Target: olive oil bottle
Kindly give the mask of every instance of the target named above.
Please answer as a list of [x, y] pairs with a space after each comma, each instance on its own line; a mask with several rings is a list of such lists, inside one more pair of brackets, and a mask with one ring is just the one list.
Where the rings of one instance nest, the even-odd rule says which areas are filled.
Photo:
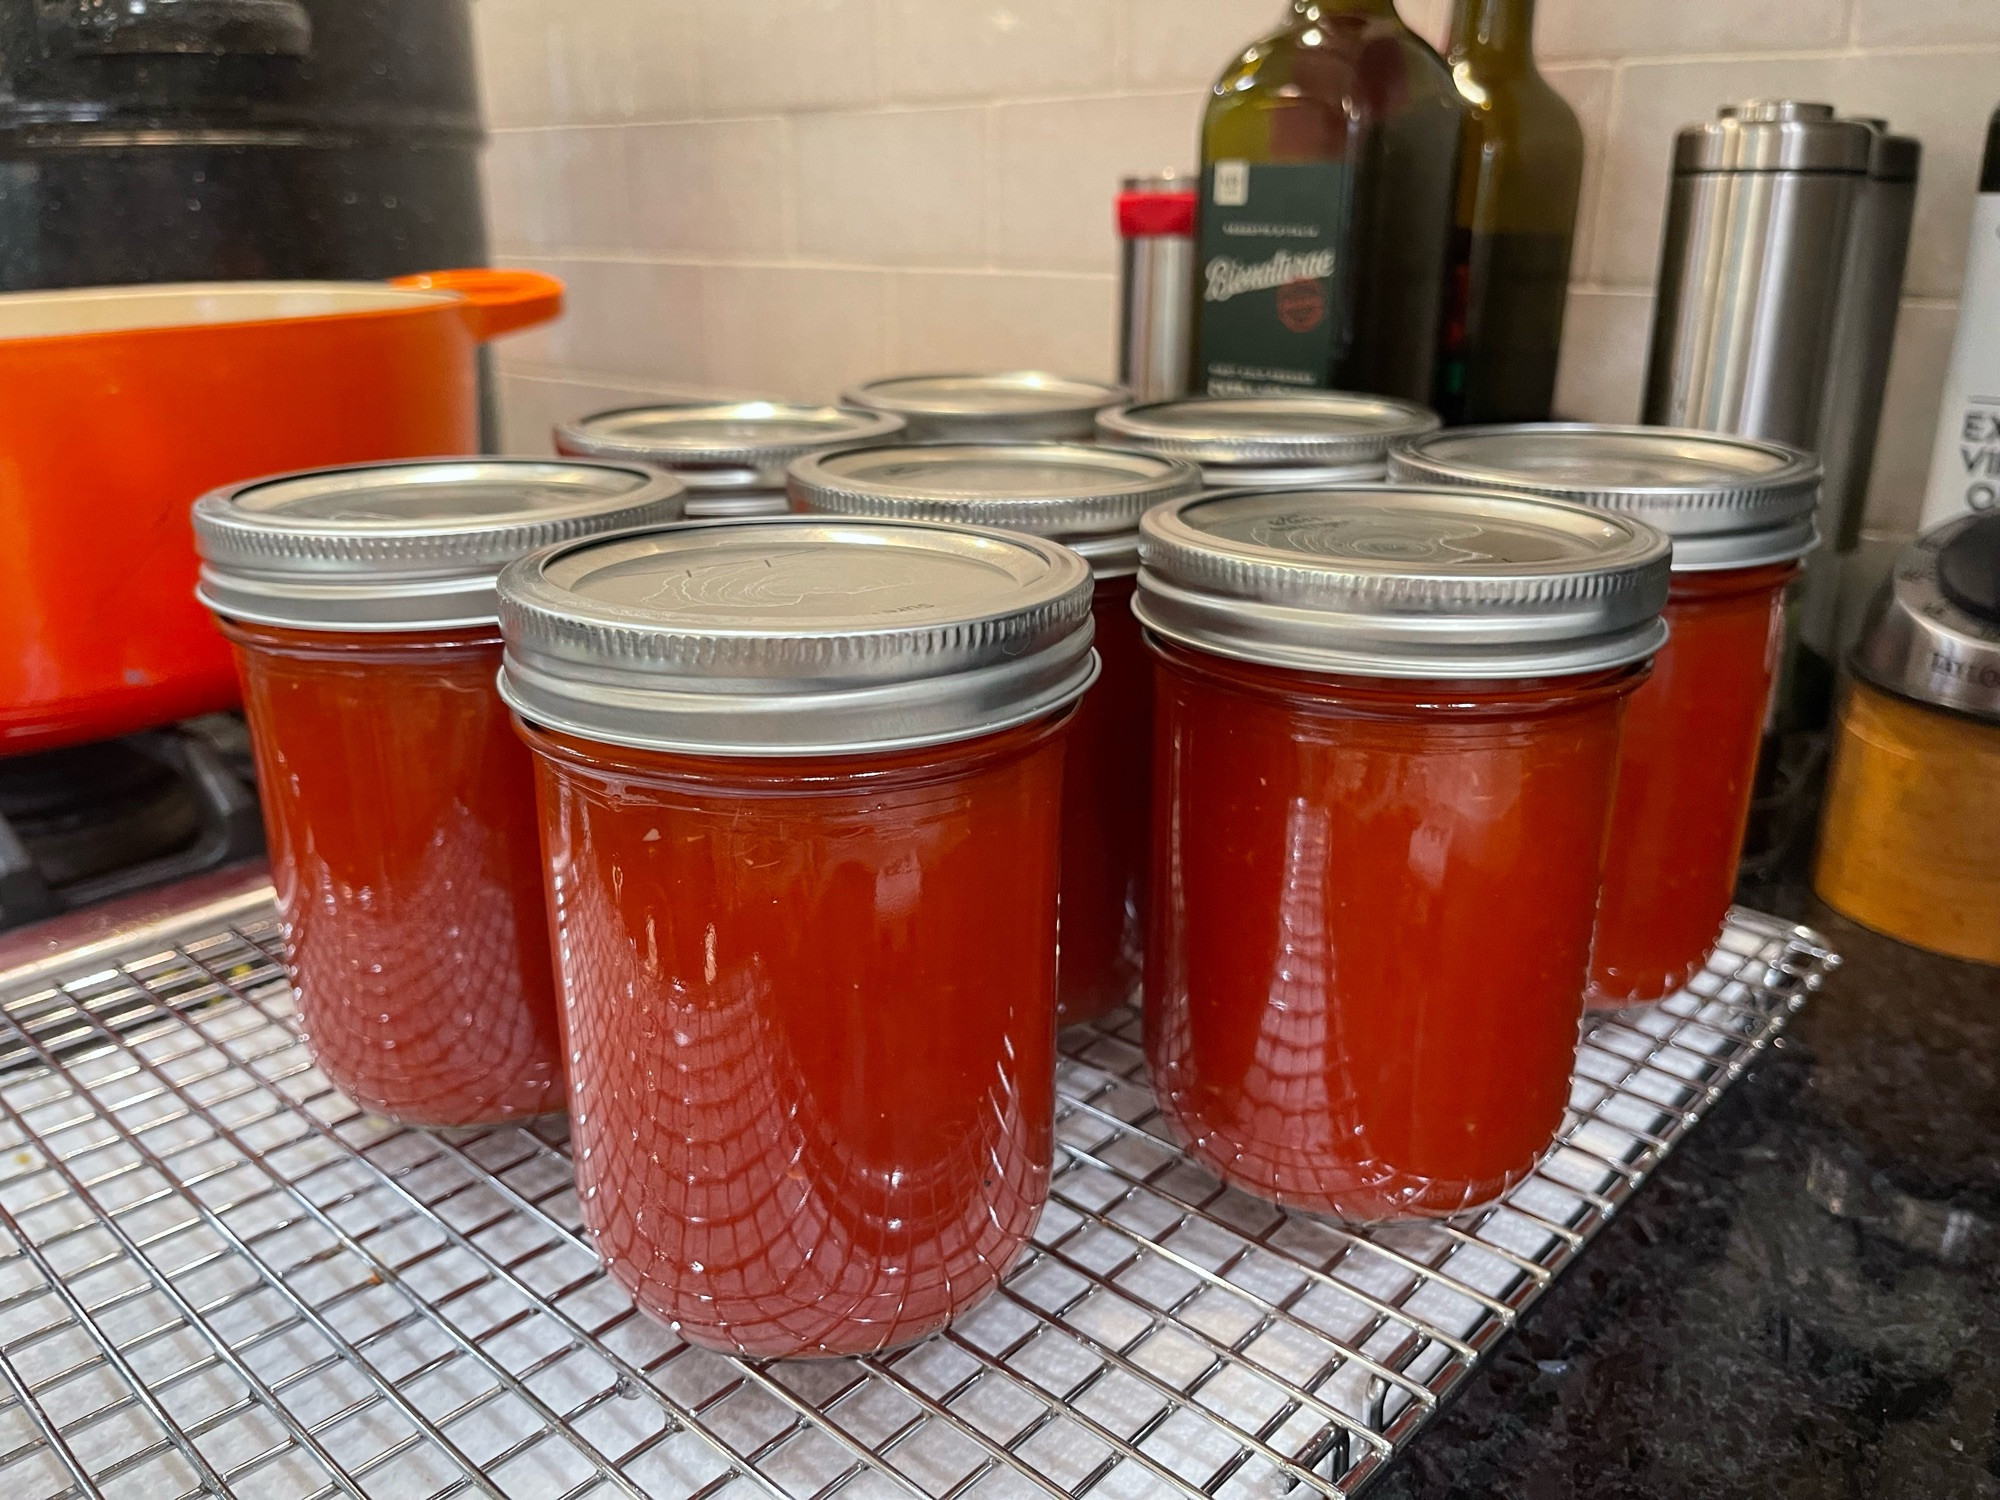
[[1399, 19], [1391, 0], [1294, 0], [1284, 26], [1241, 52], [1214, 85], [1202, 128], [1196, 387], [1215, 394], [1337, 388], [1429, 401], [1446, 286], [1464, 108], [1443, 59]]
[[1576, 115], [1535, 69], [1531, 48], [1533, 0], [1455, 0], [1446, 56], [1455, 85], [1468, 105], [1457, 192], [1450, 290], [1433, 404], [1447, 423], [1541, 421], [1550, 416], [1582, 173], [1584, 141]]

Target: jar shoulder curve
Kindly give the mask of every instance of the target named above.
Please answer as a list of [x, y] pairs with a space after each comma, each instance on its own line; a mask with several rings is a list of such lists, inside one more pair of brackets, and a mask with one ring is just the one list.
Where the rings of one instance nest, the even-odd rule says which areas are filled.
[[1373, 678], [1316, 674], [1231, 659], [1165, 641], [1148, 633], [1147, 642], [1161, 668], [1207, 690], [1265, 704], [1280, 704], [1300, 721], [1429, 721], [1437, 724], [1512, 721], [1594, 705], [1606, 699], [1627, 697], [1651, 676], [1651, 661], [1567, 677], [1489, 680]]
[[685, 754], [612, 745], [574, 736], [513, 716], [514, 731], [537, 755], [580, 777], [625, 788], [708, 795], [819, 797], [847, 793], [876, 796], [893, 791], [914, 790], [1022, 759], [1065, 737], [1077, 711], [1074, 706], [996, 733], [911, 750], [807, 757], [720, 756]]

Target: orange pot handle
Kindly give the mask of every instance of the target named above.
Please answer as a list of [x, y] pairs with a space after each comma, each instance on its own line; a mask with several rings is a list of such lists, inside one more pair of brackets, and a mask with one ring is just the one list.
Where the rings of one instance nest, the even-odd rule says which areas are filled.
[[462, 299], [460, 306], [474, 337], [480, 342], [553, 319], [562, 311], [564, 287], [560, 280], [534, 271], [477, 267], [436, 271], [394, 278], [390, 285], [457, 293]]

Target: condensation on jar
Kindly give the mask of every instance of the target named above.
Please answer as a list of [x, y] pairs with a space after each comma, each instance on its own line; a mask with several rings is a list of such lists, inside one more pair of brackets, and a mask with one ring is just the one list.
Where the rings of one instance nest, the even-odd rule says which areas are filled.
[[852, 389], [843, 398], [848, 404], [897, 415], [907, 424], [905, 435], [912, 442], [1056, 441], [1087, 442], [1092, 438], [1096, 413], [1130, 399], [1123, 386], [1038, 371], [1004, 371], [906, 375], [876, 379]]
[[903, 432], [904, 421], [894, 414], [845, 406], [819, 406], [760, 400], [730, 403], [666, 404], [608, 410], [556, 426], [553, 443], [560, 454], [612, 461], [641, 462], [674, 473], [687, 487], [686, 515], [693, 518], [777, 515], [787, 511], [785, 468], [797, 458], [850, 444], [889, 441]]
[[1055, 949], [1063, 745], [1073, 707], [1094, 677], [1088, 566], [1056, 543], [996, 531], [874, 519], [782, 518], [688, 524], [545, 552], [510, 569], [500, 585], [507, 651], [501, 686], [535, 755], [558, 974], [571, 1052], [573, 1142], [582, 1213], [609, 1270], [644, 1309], [703, 1346], [754, 1356], [860, 1355], [921, 1339], [989, 1293], [1026, 1245], [1046, 1196], [1052, 1161]]
[[1198, 1158], [1235, 1186], [1288, 1205], [1357, 1220], [1448, 1214], [1496, 1196], [1529, 1172], [1561, 1124], [1576, 1044], [1623, 708], [1663, 638], [1669, 544], [1642, 523], [1531, 497], [1435, 488], [1361, 486], [1290, 491], [1226, 491], [1156, 509], [1143, 520], [1137, 609], [1157, 658], [1154, 876], [1144, 986], [1148, 1064], [1168, 1125]]
[[1453, 429], [1419, 440], [1392, 457], [1392, 472], [1407, 481], [1519, 489], [1637, 517], [1669, 535], [1674, 548], [1671, 592], [1665, 614], [1671, 636], [1628, 709], [1588, 996], [1592, 1008], [1615, 1008], [1667, 999], [1699, 975], [1720, 937], [1732, 902], [1760, 752], [1783, 644], [1785, 592], [1814, 543], [1821, 470], [1814, 456], [1782, 444], [1691, 430], [1575, 424], [1530, 424]]
[[273, 477], [219, 491], [196, 502], [193, 522], [203, 561], [199, 593], [236, 649], [299, 1021], [315, 1064], [338, 1089], [367, 1109], [413, 1124], [470, 1126], [561, 1111], [567, 1097], [543, 903], [531, 760], [515, 738], [494, 684], [502, 655], [494, 583], [500, 567], [541, 544], [679, 516], [682, 486], [639, 466], [470, 458], [368, 465]]
[[1440, 427], [1437, 414], [1414, 403], [1379, 395], [1329, 391], [1245, 396], [1191, 396], [1106, 410], [1097, 417], [1100, 442], [1197, 462], [1209, 489], [1350, 484], [1382, 480], [1391, 448]]
[[791, 471], [790, 492], [795, 506], [807, 512], [884, 516], [986, 525], [1052, 538], [1075, 549], [1091, 566], [1096, 647], [1102, 675], [1077, 710], [1066, 748], [1058, 977], [1058, 1021], [1065, 1026], [1097, 1020], [1134, 997], [1140, 979], [1151, 827], [1152, 669], [1131, 604], [1138, 563], [1138, 522], [1148, 507], [1200, 491], [1200, 473], [1186, 461], [1121, 450], [1069, 443], [941, 443], [857, 448], [800, 460]]

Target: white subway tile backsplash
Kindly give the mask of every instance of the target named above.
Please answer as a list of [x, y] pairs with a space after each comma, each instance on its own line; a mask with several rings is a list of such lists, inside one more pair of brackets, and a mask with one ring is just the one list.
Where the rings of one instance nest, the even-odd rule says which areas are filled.
[[1728, 53], [1765, 50], [1795, 51], [1840, 46], [1846, 37], [1848, 0], [1539, 0], [1535, 20], [1535, 51], [1544, 59], [1591, 58]]
[[718, 394], [692, 385], [625, 384], [505, 367], [497, 375], [501, 413], [500, 452], [520, 456], [542, 456], [554, 453], [553, 432], [557, 424], [614, 408], [680, 400], [706, 399]]
[[649, 254], [703, 253], [773, 259], [792, 249], [787, 121], [773, 118], [640, 126], [625, 132], [632, 249]]
[[534, 367], [645, 382], [703, 383], [710, 378], [706, 362], [710, 339], [703, 321], [702, 267], [625, 259], [541, 258], [527, 263], [564, 280], [567, 290], [564, 315], [553, 324], [511, 336], [496, 346], [499, 363], [508, 368]]
[[884, 96], [892, 100], [923, 101], [1047, 95], [1106, 89], [1115, 82], [1119, 0], [882, 0], [880, 74]]
[[[693, 35], [680, 39], [694, 51], [697, 91], [703, 113], [717, 115], [848, 107], [870, 104], [878, 100], [875, 0], [695, 0]], [[602, 0], [570, 0], [576, 4], [594, 4]]]
[[1187, 93], [995, 106], [993, 113], [993, 258], [998, 265], [1107, 272], [1116, 266], [1114, 202], [1122, 176], [1168, 169], [1190, 170], [1196, 165], [1203, 95]]
[[1034, 368], [1095, 379], [1115, 375], [1116, 289], [1112, 276], [942, 271], [897, 272], [891, 283], [893, 333], [886, 371], [905, 372]]
[[1207, 87], [1246, 46], [1277, 29], [1291, 12], [1284, 0], [1126, 0], [1125, 26], [1128, 82], [1141, 87], [1188, 85]]
[[986, 115], [980, 108], [803, 115], [794, 122], [798, 247], [807, 258], [888, 264], [981, 263], [986, 257], [985, 211]]
[[[572, 284], [568, 317], [499, 346], [510, 444], [527, 444], [560, 413], [660, 394], [829, 396], [859, 378], [909, 367], [1046, 365], [1094, 376], [1114, 371], [1115, 245], [1110, 203], [1121, 174], [1194, 164], [1205, 90], [1229, 59], [1287, 15], [1287, 0], [479, 0], [473, 5], [486, 120], [494, 129], [484, 169], [495, 258], [546, 266]], [[1778, 93], [1829, 99], [1848, 112], [1881, 114], [1925, 142], [1925, 160], [1907, 289], [1870, 500], [1869, 524], [1895, 535], [1913, 523], [1954, 315], [1978, 151], [2000, 87], [2000, 0], [1541, 0], [1538, 39], [1546, 74], [1577, 111], [1587, 138], [1585, 189], [1557, 402], [1564, 415], [1630, 421], [1638, 409], [1673, 131], [1729, 100]], [[1405, 20], [1440, 45], [1452, 0], [1400, 0]]]
[[1864, 515], [1870, 528], [1901, 533], [1914, 532], [1921, 508], [1947, 364], [1957, 318], [1957, 305], [1949, 302], [1906, 302], [1900, 309], [1876, 451]]
[[627, 131], [617, 127], [553, 127], [496, 132], [489, 141], [484, 168], [491, 240], [497, 252], [608, 251], [624, 249], [633, 230], [626, 176]]
[[613, 122], [622, 120], [680, 118], [695, 112], [694, 78], [688, 0], [481, 0], [472, 7], [476, 51], [488, 124], [498, 127]]
[[702, 323], [708, 338], [702, 378], [708, 385], [791, 399], [829, 401], [842, 390], [885, 369], [888, 355], [888, 272], [798, 266], [711, 266], [702, 270]]
[[1917, 135], [1925, 146], [1906, 289], [1912, 295], [1955, 297], [1963, 272], [1964, 245], [1991, 94], [2000, 91], [2000, 48], [1963, 51], [1891, 53], [1855, 56], [1634, 64], [1623, 69], [1602, 168], [1607, 188], [1602, 196], [1590, 280], [1613, 285], [1650, 286], [1654, 282], [1674, 133], [1681, 125], [1712, 116], [1717, 104], [1762, 95], [1785, 95], [1830, 101], [1847, 113], [1884, 116], [1896, 130]]
[[1861, 47], [1936, 44], [2000, 43], [2000, 5], [1991, 0], [1854, 0], [1851, 40]]
[[1554, 414], [1561, 419], [1615, 423], [1637, 421], [1650, 328], [1652, 297], [1644, 292], [1572, 289], [1568, 299], [1554, 401]]

